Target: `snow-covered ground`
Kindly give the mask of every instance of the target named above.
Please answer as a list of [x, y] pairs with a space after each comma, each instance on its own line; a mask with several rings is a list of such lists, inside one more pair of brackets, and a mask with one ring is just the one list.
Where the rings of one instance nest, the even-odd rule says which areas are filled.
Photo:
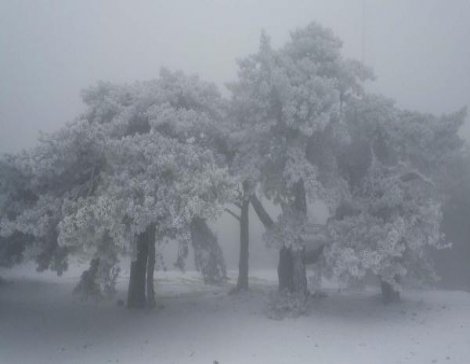
[[359, 364], [374, 363], [470, 363], [470, 294], [462, 292], [430, 291], [405, 291], [403, 303], [384, 307], [373, 289], [358, 292], [330, 290], [326, 298], [316, 299], [308, 316], [275, 320], [266, 317], [266, 307], [270, 294], [275, 288], [275, 272], [254, 271], [252, 279], [253, 287], [251, 292], [239, 295], [226, 295], [231, 282], [225, 287], [205, 287], [196, 273], [158, 273], [157, 290], [160, 309], [151, 311], [130, 311], [116, 303], [118, 299], [125, 299], [125, 272], [119, 283], [119, 296], [111, 301], [97, 302], [83, 302], [71, 293], [79, 272], [73, 270], [62, 277], [57, 277], [50, 273], [39, 274], [24, 268], [0, 272], [7, 281], [0, 286], [0, 363], [10, 364], [123, 363], [135, 364], [164, 363], [227, 364], [264, 363], [269, 364], [282, 363]]

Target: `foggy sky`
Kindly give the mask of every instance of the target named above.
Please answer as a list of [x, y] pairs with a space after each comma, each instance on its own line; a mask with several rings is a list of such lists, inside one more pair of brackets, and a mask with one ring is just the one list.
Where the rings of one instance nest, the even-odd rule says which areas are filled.
[[[374, 68], [377, 79], [370, 89], [397, 100], [399, 106], [434, 113], [450, 112], [470, 104], [470, 0], [323, 0], [180, 0], [162, 1], [82, 0], [78, 1], [14, 0], [0, 0], [0, 152], [14, 152], [33, 144], [39, 130], [52, 131], [76, 117], [82, 109], [80, 90], [100, 81], [128, 82], [155, 78], [162, 66], [198, 74], [204, 79], [218, 83], [221, 87], [236, 76], [236, 59], [256, 51], [261, 30], [266, 30], [276, 47], [288, 39], [289, 31], [315, 21], [332, 29], [344, 41], [344, 55], [361, 60]], [[463, 134], [470, 136], [468, 121]]]

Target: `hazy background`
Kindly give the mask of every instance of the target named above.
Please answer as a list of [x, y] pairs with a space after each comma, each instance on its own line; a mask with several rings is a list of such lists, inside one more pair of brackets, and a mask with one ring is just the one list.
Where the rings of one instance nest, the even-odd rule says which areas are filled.
[[[236, 77], [236, 59], [253, 52], [257, 49], [260, 32], [263, 28], [269, 33], [275, 46], [282, 44], [288, 37], [289, 31], [315, 21], [331, 28], [344, 42], [345, 56], [361, 59], [374, 68], [378, 79], [370, 88], [396, 100], [400, 106], [437, 113], [449, 112], [470, 103], [470, 0], [333, 0], [325, 1], [303, 0], [171, 0], [126, 1], [114, 0], [46, 1], [0, 0], [0, 153], [17, 151], [34, 143], [39, 130], [52, 131], [78, 115], [82, 109], [80, 91], [99, 80], [126, 82], [154, 78], [162, 66], [194, 73], [221, 86]], [[470, 136], [468, 124], [463, 134]]]

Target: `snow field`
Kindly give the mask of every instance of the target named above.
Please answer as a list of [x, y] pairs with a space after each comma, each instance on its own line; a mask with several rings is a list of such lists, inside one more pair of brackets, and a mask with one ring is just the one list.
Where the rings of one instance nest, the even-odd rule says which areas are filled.
[[253, 271], [251, 292], [235, 295], [227, 294], [233, 279], [222, 287], [204, 286], [197, 273], [157, 272], [156, 290], [159, 309], [151, 311], [130, 311], [116, 303], [120, 299], [126, 299], [126, 271], [120, 279], [117, 298], [108, 301], [84, 302], [71, 293], [79, 273], [73, 269], [60, 278], [50, 273], [39, 274], [24, 268], [1, 272], [6, 282], [0, 286], [0, 363], [36, 364], [107, 363], [212, 364], [216, 361], [221, 364], [258, 363], [286, 364], [291, 363], [353, 364], [376, 363], [454, 363], [465, 364], [470, 362], [470, 294], [463, 292], [435, 291], [405, 291], [403, 302], [395, 305], [383, 306], [375, 289], [371, 288], [361, 291], [347, 291], [327, 290], [328, 298], [313, 299], [309, 315], [273, 321], [266, 316], [266, 307], [270, 296], [275, 289], [275, 271]]

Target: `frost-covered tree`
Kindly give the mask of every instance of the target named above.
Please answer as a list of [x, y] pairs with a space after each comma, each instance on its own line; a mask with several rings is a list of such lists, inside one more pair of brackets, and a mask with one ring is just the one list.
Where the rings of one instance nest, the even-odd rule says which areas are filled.
[[231, 85], [232, 97], [232, 106], [235, 111], [244, 144], [238, 158], [242, 174], [260, 185], [262, 193], [273, 202], [281, 207], [282, 212], [277, 222], [272, 224], [267, 235], [269, 241], [280, 248], [279, 285], [281, 290], [288, 289], [302, 294], [306, 293], [306, 279], [304, 263], [304, 251], [317, 233], [308, 216], [308, 202], [316, 199], [326, 191], [319, 179], [320, 163], [314, 164], [309, 160], [308, 149], [315, 135], [330, 129], [339, 135], [342, 128], [342, 104], [352, 95], [362, 93], [361, 82], [370, 76], [369, 72], [357, 62], [345, 60], [340, 53], [341, 43], [330, 31], [315, 24], [310, 25], [291, 33], [291, 39], [279, 50], [273, 50], [267, 36], [262, 35], [259, 52], [240, 61], [239, 66], [238, 81]]
[[155, 260], [155, 241], [174, 240], [181, 244], [180, 252], [187, 251], [187, 243], [192, 240], [197, 264], [207, 280], [220, 281], [226, 274], [222, 253], [216, 239], [207, 226], [206, 219], [215, 217], [222, 203], [228, 198], [231, 185], [222, 160], [212, 152], [212, 145], [222, 142], [214, 125], [221, 117], [219, 110], [221, 98], [214, 86], [184, 75], [163, 70], [159, 78], [153, 81], [124, 85], [101, 84], [84, 92], [83, 98], [89, 109], [66, 128], [43, 138], [37, 147], [1, 162], [1, 173], [7, 177], [1, 187], [2, 218], [1, 233], [12, 241], [18, 233], [31, 237], [30, 251], [41, 261], [46, 260], [43, 268], [65, 269], [67, 252], [84, 253], [93, 257], [88, 274], [84, 274], [83, 287], [93, 287], [96, 274], [103, 275], [102, 289], [111, 287], [116, 274], [115, 264], [119, 254], [133, 254], [128, 302], [131, 308], [154, 304], [153, 275]]
[[[19, 169], [14, 156], [4, 156], [0, 162], [0, 221], [4, 222], [8, 220], [13, 219], [21, 213], [26, 207], [35, 203], [36, 197], [31, 191], [28, 177]], [[23, 261], [25, 248], [30, 244], [31, 237], [19, 232], [8, 232], [3, 223], [0, 227], [0, 265], [5, 266], [11, 266], [19, 263]]]
[[384, 301], [389, 302], [399, 298], [400, 283], [406, 277], [412, 277], [421, 281], [432, 278], [433, 272], [429, 254], [429, 247], [440, 248], [446, 245], [440, 232], [441, 212], [441, 197], [438, 184], [450, 159], [461, 150], [462, 143], [457, 133], [466, 115], [462, 112], [441, 117], [399, 110], [388, 100], [373, 95], [349, 101], [344, 118], [349, 130], [350, 140], [337, 155], [340, 175], [347, 184], [348, 190], [329, 223], [331, 242], [326, 249], [327, 265], [334, 276], [341, 279], [363, 279], [368, 273], [380, 277]]
[[98, 183], [99, 174], [104, 162], [101, 147], [101, 135], [90, 130], [85, 122], [75, 121], [58, 132], [43, 136], [36, 147], [18, 154], [4, 157], [1, 169], [2, 177], [1, 187], [2, 203], [0, 207], [1, 221], [0, 231], [4, 241], [17, 241], [17, 249], [24, 250], [23, 255], [36, 260], [38, 264], [38, 270], [52, 269], [60, 273], [67, 268], [67, 249], [58, 243], [58, 225], [64, 216], [63, 206], [69, 201], [73, 201], [84, 196], [92, 196]]
[[66, 218], [61, 222], [61, 231], [60, 240], [62, 245], [74, 247], [78, 245], [96, 249], [96, 241], [106, 235], [110, 236], [119, 251], [129, 251], [135, 257], [131, 267], [128, 301], [129, 307], [154, 306], [153, 273], [155, 261], [155, 242], [171, 238], [186, 246], [191, 238], [191, 226], [195, 218], [214, 218], [219, 210], [220, 203], [224, 201], [228, 185], [225, 171], [216, 166], [211, 153], [191, 144], [185, 144], [161, 135], [157, 131], [143, 134], [110, 141], [107, 146], [107, 166], [96, 197], [80, 199], [75, 203], [68, 206], [69, 211]]
[[[227, 146], [221, 132], [223, 119], [222, 107], [223, 101], [216, 87], [212, 84], [201, 81], [197, 76], [186, 76], [180, 72], [173, 72], [163, 69], [158, 79], [129, 85], [116, 85], [103, 83], [84, 92], [84, 99], [89, 108], [85, 115], [86, 119], [95, 124], [105, 125], [111, 138], [116, 139], [131, 135], [148, 133], [152, 130], [179, 142], [197, 145], [214, 153], [215, 163], [219, 166], [224, 165]], [[204, 219], [198, 219], [191, 230], [193, 234], [192, 244], [196, 267], [200, 269], [206, 282], [221, 282], [226, 276], [225, 265], [220, 247]], [[177, 260], [176, 266], [183, 266], [185, 249], [180, 249], [181, 254]]]
[[[125, 86], [102, 84], [85, 92], [84, 98], [90, 107], [84, 116], [91, 126], [103, 130], [107, 137], [105, 145], [106, 165], [98, 197], [70, 205], [71, 218], [62, 225], [64, 244], [76, 244], [73, 238], [84, 235], [75, 228], [84, 226], [92, 233], [88, 240], [92, 248], [98, 236], [110, 235], [118, 251], [131, 251], [134, 257], [131, 269], [128, 304], [131, 308], [154, 304], [153, 283], [153, 269], [155, 262], [155, 241], [177, 240], [181, 244], [177, 264], [182, 265], [189, 238], [195, 251], [196, 267], [201, 270], [206, 282], [220, 282], [226, 275], [222, 253], [215, 237], [209, 229], [206, 220], [215, 216], [219, 206], [227, 197], [231, 186], [220, 155], [213, 153], [214, 147], [223, 148], [216, 125], [222, 117], [219, 110], [221, 99], [215, 87], [196, 78], [163, 70], [157, 80]], [[79, 239], [78, 244], [84, 245], [84, 239]]]

